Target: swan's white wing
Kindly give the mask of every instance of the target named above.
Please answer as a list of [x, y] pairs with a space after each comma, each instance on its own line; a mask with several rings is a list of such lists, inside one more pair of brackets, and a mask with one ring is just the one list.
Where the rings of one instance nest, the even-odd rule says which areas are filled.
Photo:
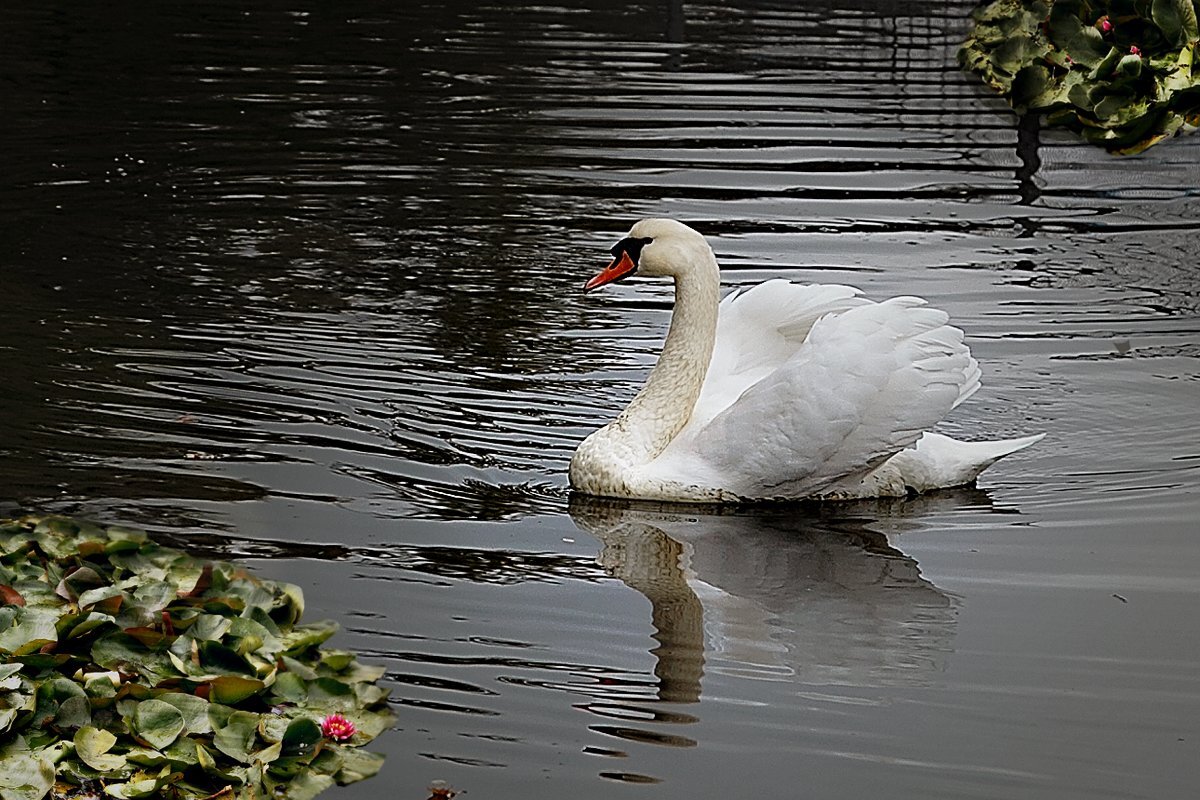
[[861, 291], [853, 287], [835, 284], [802, 285], [775, 278], [744, 291], [736, 290], [724, 298], [720, 305], [713, 355], [698, 399], [689, 426], [703, 426], [728, 407], [747, 389], [779, 368], [796, 354], [812, 327], [821, 317], [873, 302], [859, 296]]
[[862, 305], [820, 318], [791, 359], [751, 387], [703, 427], [691, 427], [649, 466], [653, 471], [685, 481], [718, 486], [747, 498], [800, 497], [816, 494], [839, 479], [861, 475], [913, 443], [978, 385], [978, 367], [964, 344], [962, 331], [946, 325], [947, 315], [918, 298], [900, 297], [877, 304]]

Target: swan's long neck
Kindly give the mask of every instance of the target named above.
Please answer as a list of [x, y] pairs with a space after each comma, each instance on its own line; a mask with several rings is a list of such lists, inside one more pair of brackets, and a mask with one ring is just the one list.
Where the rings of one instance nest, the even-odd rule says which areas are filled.
[[719, 307], [719, 271], [711, 251], [705, 246], [675, 277], [675, 306], [669, 329], [660, 357], [642, 389], [611, 425], [622, 434], [636, 459], [648, 461], [657, 456], [688, 422], [704, 382], [713, 350]]

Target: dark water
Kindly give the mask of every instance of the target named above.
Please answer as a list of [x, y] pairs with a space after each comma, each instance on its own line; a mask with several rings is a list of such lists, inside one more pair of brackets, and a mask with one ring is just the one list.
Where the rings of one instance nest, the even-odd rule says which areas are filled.
[[[19, 3], [0, 6], [0, 286], [0, 503], [145, 524], [191, 546], [247, 558], [262, 573], [302, 584], [313, 613], [342, 621], [340, 643], [387, 664], [399, 722], [377, 745], [389, 755], [385, 775], [336, 796], [421, 798], [430, 779], [446, 779], [472, 797], [1193, 798], [1200, 760], [1200, 305], [1200, 136], [1166, 143], [1139, 157], [1116, 160], [1061, 135], [1018, 129], [1006, 108], [953, 65], [969, 3], [878, 2], [627, 5], [594, 0], [585, 5], [221, 3], [140, 7]], [[642, 282], [583, 297], [578, 289], [633, 220], [648, 215], [680, 216], [712, 237], [730, 288], [774, 276], [858, 284], [874, 296], [919, 293], [953, 314], [983, 365], [985, 386], [943, 428], [965, 439], [1048, 432], [1043, 443], [989, 471], [978, 489], [905, 501], [727, 515], [568, 501], [564, 468], [576, 442], [616, 412], [644, 378], [668, 321], [669, 288]]]

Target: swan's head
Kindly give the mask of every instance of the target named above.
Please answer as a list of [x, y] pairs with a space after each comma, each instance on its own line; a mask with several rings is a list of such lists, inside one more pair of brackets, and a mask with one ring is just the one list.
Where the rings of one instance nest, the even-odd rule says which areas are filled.
[[585, 284], [584, 290], [589, 291], [634, 275], [647, 276], [677, 276], [698, 260], [715, 263], [711, 250], [703, 236], [683, 223], [668, 219], [643, 219], [634, 225], [626, 236], [610, 249], [614, 259], [607, 267]]

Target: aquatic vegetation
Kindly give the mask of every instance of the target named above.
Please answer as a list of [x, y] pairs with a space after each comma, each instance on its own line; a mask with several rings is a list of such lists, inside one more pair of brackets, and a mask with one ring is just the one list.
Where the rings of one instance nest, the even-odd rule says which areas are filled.
[[361, 749], [392, 723], [385, 690], [376, 684], [384, 669], [359, 664], [352, 653], [320, 647], [337, 630], [334, 622], [300, 623], [305, 603], [297, 586], [259, 579], [232, 563], [199, 559], [153, 542], [143, 531], [117, 526], [103, 527], [62, 517], [32, 517], [0, 522], [0, 756], [0, 799], [16, 800], [72, 796], [77, 792], [114, 798], [310, 798], [334, 784], [351, 783], [375, 775], [384, 757]]
[[959, 61], [1005, 98], [1019, 114], [1045, 114], [1048, 123], [1073, 129], [1090, 142], [1118, 154], [1135, 154], [1180, 131], [1190, 131], [1200, 124], [1200, 69], [1195, 62], [1200, 37], [1197, 0], [995, 0], [974, 11], [975, 26], [959, 51]]

